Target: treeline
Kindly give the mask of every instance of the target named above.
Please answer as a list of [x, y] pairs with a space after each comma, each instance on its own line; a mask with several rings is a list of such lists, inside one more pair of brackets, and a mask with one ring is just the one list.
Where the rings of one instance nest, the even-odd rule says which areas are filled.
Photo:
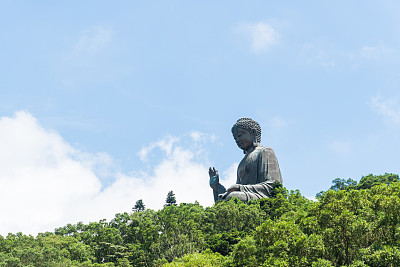
[[399, 176], [394, 174], [377, 175], [369, 175], [362, 178], [359, 183], [350, 179], [334, 179], [332, 188], [317, 195], [317, 201], [311, 201], [302, 196], [299, 191], [289, 191], [278, 185], [274, 187], [271, 198], [245, 203], [233, 200], [220, 202], [211, 207], [204, 208], [197, 203], [174, 205], [174, 199], [159, 211], [145, 209], [142, 201], [137, 201], [132, 213], [116, 214], [114, 219], [108, 222], [104, 220], [87, 224], [79, 223], [58, 228], [53, 232], [42, 233], [35, 237], [25, 235], [21, 233], [0, 236], [0, 266], [315, 266], [400, 266], [400, 187]]

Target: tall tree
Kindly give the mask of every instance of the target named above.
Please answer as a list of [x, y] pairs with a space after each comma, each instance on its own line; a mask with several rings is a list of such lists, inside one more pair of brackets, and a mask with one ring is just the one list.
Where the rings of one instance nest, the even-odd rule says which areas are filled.
[[170, 192], [169, 190], [166, 200], [166, 204], [163, 206], [170, 206], [174, 205], [175, 207], [176, 203], [176, 199], [175, 195], [172, 190]]
[[139, 199], [136, 203], [134, 207], [131, 209], [135, 212], [140, 212], [145, 210], [145, 206], [142, 200], [143, 199]]

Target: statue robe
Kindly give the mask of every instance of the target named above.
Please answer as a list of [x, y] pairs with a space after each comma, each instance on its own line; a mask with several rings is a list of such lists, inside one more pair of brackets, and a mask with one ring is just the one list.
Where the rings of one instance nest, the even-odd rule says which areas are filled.
[[240, 185], [240, 191], [246, 194], [247, 200], [263, 198], [269, 197], [274, 182], [278, 182], [282, 184], [282, 178], [278, 162], [274, 152], [271, 148], [267, 147], [257, 146], [254, 151], [245, 156], [240, 163], [237, 170], [237, 181], [236, 183]]

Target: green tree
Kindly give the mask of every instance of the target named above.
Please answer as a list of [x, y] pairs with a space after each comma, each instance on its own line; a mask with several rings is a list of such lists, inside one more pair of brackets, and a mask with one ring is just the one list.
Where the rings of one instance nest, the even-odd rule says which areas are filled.
[[201, 222], [204, 215], [204, 209], [198, 203], [190, 204], [181, 203], [179, 206], [167, 206], [157, 212], [157, 224], [160, 228], [158, 234], [158, 243], [153, 243], [152, 248], [153, 253], [157, 260], [164, 258], [171, 262], [174, 258], [178, 258], [186, 254], [201, 251], [205, 249], [204, 234], [201, 228]]
[[233, 246], [239, 242], [242, 236], [246, 235], [245, 234], [244, 232], [232, 231], [230, 232], [224, 232], [215, 234], [209, 237], [207, 241], [207, 245], [213, 252], [217, 252], [224, 256], [228, 255], [232, 250]]
[[329, 188], [336, 191], [341, 190], [347, 189], [350, 188], [350, 189], [357, 185], [357, 182], [350, 178], [346, 179], [348, 180], [344, 179], [337, 178], [332, 181], [333, 185]]
[[145, 210], [145, 206], [142, 200], [143, 199], [139, 199], [136, 203], [134, 207], [131, 209], [135, 212], [140, 212]]
[[[356, 189], [356, 190], [373, 188], [371, 187], [382, 184], [389, 184], [400, 181], [399, 175], [390, 173], [386, 173], [383, 175], [375, 175], [371, 174], [362, 177], [359, 183], [358, 183], [350, 178], [347, 179], [337, 178], [332, 181], [333, 185], [331, 186], [329, 190], [333, 190], [337, 191], [342, 190], [349, 190]], [[327, 191], [320, 191], [316, 196], [319, 200]]]
[[198, 253], [188, 254], [184, 256], [181, 258], [176, 259], [172, 262], [163, 266], [167, 267], [205, 267], [222, 266], [224, 261], [224, 257], [217, 253], [213, 253], [213, 252], [209, 250], [205, 250], [204, 252]]
[[260, 265], [258, 260], [257, 259], [256, 255], [258, 250], [254, 239], [252, 236], [248, 236], [235, 245], [232, 252], [228, 258], [227, 265], [230, 266], [258, 266]]
[[400, 251], [399, 247], [395, 247], [385, 246], [384, 247], [378, 250], [374, 251], [370, 248], [366, 249], [362, 251], [362, 258], [365, 263], [366, 263], [365, 266], [379, 267], [382, 266], [400, 266]]
[[88, 267], [113, 266], [161, 266], [165, 263], [169, 266], [310, 266], [314, 267], [343, 266], [355, 267], [372, 266], [400, 266], [400, 187], [399, 176], [395, 174], [371, 175], [363, 176], [358, 184], [350, 179], [335, 179], [331, 188], [319, 196], [317, 201], [311, 201], [303, 197], [298, 190], [290, 192], [280, 185], [274, 185], [269, 198], [244, 203], [236, 199], [218, 202], [214, 205], [205, 209], [197, 203], [176, 205], [176, 200], [172, 191], [169, 192], [169, 205], [165, 205], [161, 210], [144, 209], [140, 212], [126, 213], [117, 213], [110, 222], [103, 220], [86, 224], [80, 222], [55, 229], [54, 233], [49, 232], [38, 234], [37, 238], [19, 233], [0, 237], [0, 266], [84, 266]]
[[370, 204], [369, 199], [369, 192], [362, 190], [351, 190], [347, 191], [343, 190], [338, 191], [328, 190], [320, 200], [318, 204], [314, 206], [310, 211], [310, 215], [314, 215], [318, 223], [318, 227], [314, 230], [322, 235], [326, 249], [326, 257], [335, 265], [348, 265], [359, 258], [359, 249], [370, 246], [372, 242], [371, 238], [373, 235], [373, 226], [370, 221], [372, 216], [368, 207]]
[[399, 180], [399, 175], [396, 174], [386, 173], [383, 175], [376, 175], [370, 174], [366, 176], [363, 176], [360, 181], [356, 188], [359, 189], [367, 189], [371, 188], [376, 185], [383, 184], [390, 184], [394, 182], [398, 182]]
[[176, 199], [175, 195], [172, 190], [168, 192], [165, 205], [163, 206], [169, 206], [176, 205]]
[[299, 226], [293, 220], [283, 221], [276, 221], [268, 220], [257, 228], [254, 238], [257, 250], [256, 254], [258, 258], [258, 263], [263, 263], [267, 266], [276, 266], [280, 264], [288, 266], [309, 266], [313, 262], [324, 255], [325, 249], [322, 237], [319, 235], [314, 234], [308, 235], [302, 232]]

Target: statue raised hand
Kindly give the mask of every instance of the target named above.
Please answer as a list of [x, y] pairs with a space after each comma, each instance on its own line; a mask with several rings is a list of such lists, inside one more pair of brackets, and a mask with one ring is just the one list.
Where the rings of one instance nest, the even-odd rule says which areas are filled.
[[214, 199], [215, 201], [219, 200], [219, 195], [223, 194], [226, 192], [225, 187], [220, 184], [219, 181], [219, 176], [218, 171], [214, 168], [216, 167], [210, 167], [209, 170], [209, 174], [210, 180], [209, 182], [210, 186], [213, 190], [214, 195]]
[[218, 189], [219, 179], [218, 171], [214, 168], [216, 167], [210, 167], [209, 170], [209, 175], [210, 179], [209, 183], [211, 188], [215, 191], [219, 190]]

